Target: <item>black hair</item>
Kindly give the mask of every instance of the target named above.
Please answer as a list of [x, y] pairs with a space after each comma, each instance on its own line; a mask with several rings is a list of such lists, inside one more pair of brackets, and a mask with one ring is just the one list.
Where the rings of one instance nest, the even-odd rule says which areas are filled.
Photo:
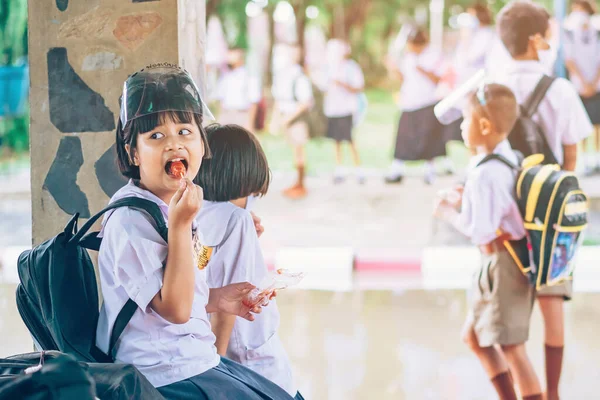
[[414, 26], [411, 30], [407, 38], [408, 42], [418, 46], [427, 44], [429, 41], [426, 31], [422, 27], [418, 26]]
[[[116, 131], [117, 164], [120, 171], [125, 177], [133, 179], [140, 179], [139, 167], [133, 164], [133, 151], [136, 149], [138, 136], [143, 133], [148, 132], [168, 121], [172, 121], [175, 123], [183, 123], [190, 124], [195, 122], [199, 129], [204, 148], [204, 158], [210, 158], [211, 154], [206, 138], [206, 134], [202, 126], [202, 115], [188, 111], [163, 111], [142, 116], [134, 119], [126, 123], [124, 127], [119, 119]], [[131, 154], [127, 153], [125, 145], [129, 145]]]
[[270, 184], [271, 175], [267, 159], [261, 146], [255, 135], [242, 127], [237, 125], [225, 125], [213, 124], [206, 128], [208, 143], [212, 153], [212, 159], [204, 161], [194, 182], [203, 188], [204, 198], [209, 201], [225, 202], [242, 198], [255, 194], [266, 195]]
[[468, 7], [468, 9], [473, 10], [481, 26], [487, 26], [492, 25], [493, 21], [493, 17], [492, 13], [487, 4], [483, 2], [477, 1]]
[[595, 4], [588, 0], [573, 0], [572, 5], [573, 6], [578, 6], [584, 9], [587, 14], [591, 16], [595, 14], [596, 12], [596, 8]]
[[530, 37], [540, 33], [544, 38], [549, 27], [549, 13], [541, 6], [525, 1], [515, 1], [505, 6], [499, 13], [497, 27], [501, 40], [512, 57], [520, 56], [527, 52]]

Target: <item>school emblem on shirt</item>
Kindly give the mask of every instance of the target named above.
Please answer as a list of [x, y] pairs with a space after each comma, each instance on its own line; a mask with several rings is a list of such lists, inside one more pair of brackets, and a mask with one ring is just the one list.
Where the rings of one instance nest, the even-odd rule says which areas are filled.
[[201, 270], [205, 269], [209, 262], [213, 252], [213, 248], [201, 244], [197, 236], [194, 236], [194, 254], [197, 267]]

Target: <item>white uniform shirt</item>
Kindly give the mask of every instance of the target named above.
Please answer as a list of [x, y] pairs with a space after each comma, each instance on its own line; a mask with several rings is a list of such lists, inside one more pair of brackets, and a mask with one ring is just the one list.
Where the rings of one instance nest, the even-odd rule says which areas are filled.
[[273, 97], [275, 101], [275, 107], [280, 111], [287, 114], [295, 112], [300, 104], [313, 102], [313, 97], [312, 86], [309, 78], [303, 73], [302, 68], [298, 65], [294, 65], [280, 70], [275, 74], [272, 90]]
[[329, 70], [327, 87], [325, 92], [324, 103], [324, 112], [327, 117], [345, 117], [353, 115], [358, 109], [359, 101], [359, 94], [350, 92], [345, 88], [335, 83], [336, 80], [347, 84], [355, 88], [360, 88], [364, 87], [364, 75], [359, 65], [353, 60], [346, 59]]
[[[263, 258], [251, 213], [229, 202], [216, 202], [204, 201], [203, 206], [196, 220], [199, 227], [200, 240], [203, 245], [214, 248], [206, 269], [209, 287], [221, 287], [232, 283], [249, 282], [258, 286], [267, 274], [267, 268]], [[277, 333], [279, 327], [280, 317], [276, 302], [272, 299], [270, 304], [262, 309], [262, 313], [256, 315], [253, 322], [237, 318], [231, 334], [227, 352], [227, 357], [246, 366], [277, 384], [294, 397], [297, 391], [294, 385], [290, 362]]]
[[[590, 135], [593, 131], [593, 127], [578, 94], [573, 86], [567, 79], [557, 78], [552, 84], [541, 102], [533, 119], [542, 129], [547, 139], [549, 145], [558, 163], [562, 165], [564, 161], [563, 145], [571, 145], [576, 144]], [[512, 61], [508, 66], [505, 74], [494, 77], [496, 82], [508, 86], [514, 93], [519, 104], [524, 104], [545, 72], [543, 65], [536, 61]]]
[[[478, 163], [483, 160], [486, 154], [474, 156], [470, 161], [467, 178], [464, 189], [462, 201], [462, 208], [460, 213], [452, 223], [457, 229], [470, 238], [474, 245], [485, 245], [491, 242], [498, 236], [498, 230], [510, 235], [512, 240], [519, 240], [525, 236], [525, 231], [520, 213], [514, 196], [516, 180], [516, 172], [512, 170], [506, 165], [499, 161], [491, 160], [477, 167]], [[494, 149], [493, 153], [501, 155], [517, 165], [518, 160], [508, 141], [504, 140]]]
[[405, 53], [400, 60], [398, 67], [403, 76], [403, 79], [400, 94], [400, 108], [405, 111], [412, 111], [433, 105], [437, 102], [436, 89], [438, 85], [417, 69], [419, 67], [438, 76], [442, 75], [442, 56], [440, 52], [431, 47], [426, 47], [420, 54], [412, 53]]
[[244, 111], [249, 109], [254, 104], [258, 103], [262, 97], [260, 85], [258, 79], [252, 77], [245, 66], [244, 66], [225, 72], [218, 83], [217, 92], [217, 98], [220, 102], [223, 109], [228, 110]]
[[[151, 218], [143, 212], [127, 208], [119, 208], [105, 216], [101, 233], [103, 237], [98, 259], [100, 279], [104, 302], [101, 309], [97, 330], [97, 346], [104, 351], [108, 351], [109, 339], [116, 317], [129, 298], [133, 299], [139, 307], [123, 332], [116, 346], [116, 360], [123, 363], [132, 364], [157, 388], [198, 375], [218, 365], [220, 360], [214, 345], [215, 341], [206, 311], [209, 289], [206, 283], [206, 272], [194, 267], [196, 276], [195, 293], [190, 320], [184, 324], [173, 324], [165, 320], [148, 305], [162, 287], [168, 247], [155, 228]], [[131, 181], [113, 196], [111, 203], [123, 197], [133, 196], [150, 200], [158, 204], [166, 221], [168, 213], [168, 205], [150, 192], [140, 188]]]
[[495, 31], [492, 27], [486, 26], [479, 28], [472, 32], [468, 38], [461, 39], [456, 49], [454, 66], [457, 74], [457, 84], [459, 85], [463, 83], [473, 76], [479, 70], [485, 68], [487, 62], [487, 58], [491, 51], [496, 37]]
[[[595, 29], [574, 29], [565, 33], [565, 59], [574, 61], [583, 77], [586, 82], [582, 82], [578, 76], [572, 76], [569, 78], [579, 93], [583, 93], [584, 83], [590, 83], [597, 79], [600, 68], [600, 33]], [[600, 81], [596, 85], [597, 91], [600, 91]]]

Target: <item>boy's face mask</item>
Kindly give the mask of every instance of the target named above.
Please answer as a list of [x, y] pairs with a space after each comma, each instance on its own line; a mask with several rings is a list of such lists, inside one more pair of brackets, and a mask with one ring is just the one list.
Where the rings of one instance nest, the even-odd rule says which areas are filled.
[[577, 29], [589, 24], [590, 16], [586, 12], [580, 11], [574, 11], [567, 17], [566, 22], [567, 26], [573, 29]]

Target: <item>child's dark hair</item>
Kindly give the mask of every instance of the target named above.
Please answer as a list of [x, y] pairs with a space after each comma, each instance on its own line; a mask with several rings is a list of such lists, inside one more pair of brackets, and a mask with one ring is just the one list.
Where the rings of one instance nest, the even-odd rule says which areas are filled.
[[416, 26], [411, 29], [411, 30], [408, 35], [407, 40], [409, 43], [419, 46], [427, 44], [429, 41], [426, 31], [421, 27], [420, 26]]
[[136, 149], [138, 136], [143, 133], [148, 132], [168, 121], [172, 121], [178, 123], [190, 124], [195, 122], [199, 129], [204, 148], [204, 159], [211, 157], [210, 149], [207, 143], [205, 131], [202, 127], [202, 115], [187, 111], [165, 111], [141, 116], [130, 121], [123, 127], [120, 119], [119, 119], [116, 131], [117, 164], [120, 171], [125, 177], [133, 179], [140, 179], [139, 166], [134, 165], [133, 160], [133, 154], [128, 154], [125, 145], [129, 145], [132, 152]]
[[265, 195], [269, 188], [271, 177], [267, 159], [259, 142], [251, 132], [237, 125], [225, 125], [213, 124], [206, 128], [208, 143], [212, 153], [212, 159], [204, 161], [194, 182], [203, 188], [204, 198], [209, 201], [225, 202], [242, 198], [255, 194]]
[[595, 4], [588, 0], [573, 0], [572, 2], [572, 6], [578, 6], [584, 10], [587, 14], [591, 16], [595, 14], [596, 12], [596, 8]]
[[493, 16], [491, 11], [486, 3], [477, 1], [468, 7], [468, 9], [473, 10], [481, 26], [487, 26], [492, 25], [493, 21]]
[[499, 133], [509, 133], [512, 129], [519, 115], [519, 110], [517, 101], [515, 96], [511, 89], [506, 86], [498, 84], [487, 84], [471, 94], [469, 98], [469, 104], [474, 112], [479, 116], [489, 119]]
[[549, 13], [542, 7], [533, 3], [524, 1], [516, 1], [507, 5], [500, 11], [497, 21], [497, 29], [501, 40], [512, 57], [520, 56], [527, 52], [530, 37], [539, 33], [544, 38], [549, 27]]

